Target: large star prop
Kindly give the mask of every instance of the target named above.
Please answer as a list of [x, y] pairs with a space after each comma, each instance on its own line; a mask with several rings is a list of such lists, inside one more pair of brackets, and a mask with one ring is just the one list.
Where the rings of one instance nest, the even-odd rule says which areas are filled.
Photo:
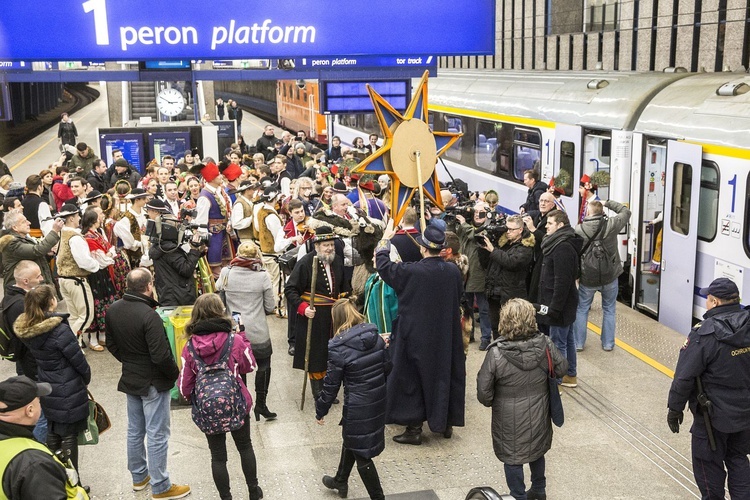
[[[391, 215], [395, 224], [399, 223], [415, 194], [421, 190], [432, 203], [443, 209], [442, 199], [439, 195], [439, 186], [436, 168], [437, 159], [457, 141], [462, 134], [446, 132], [434, 132], [430, 130], [428, 119], [427, 82], [429, 73], [425, 71], [416, 91], [403, 116], [375, 91], [368, 84], [367, 86], [384, 140], [383, 146], [356, 166], [353, 171], [361, 174], [388, 175], [391, 181]], [[418, 170], [418, 163], [421, 167], [421, 176]]]

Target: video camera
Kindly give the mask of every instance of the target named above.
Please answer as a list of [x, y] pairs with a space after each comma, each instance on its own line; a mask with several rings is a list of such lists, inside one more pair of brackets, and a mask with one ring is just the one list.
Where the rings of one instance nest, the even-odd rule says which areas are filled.
[[505, 215], [499, 213], [491, 209], [487, 214], [487, 218], [484, 224], [475, 230], [474, 237], [478, 244], [483, 244], [483, 237], [486, 236], [493, 245], [496, 245], [502, 235], [508, 231]]
[[198, 224], [192, 223], [184, 219], [179, 220], [170, 215], [161, 215], [156, 220], [148, 219], [145, 234], [160, 247], [163, 242], [172, 242], [179, 246], [184, 243], [189, 243], [194, 246], [208, 245], [210, 238], [210, 234], [202, 234], [198, 242], [193, 241], [195, 230], [209, 227], [205, 224]]

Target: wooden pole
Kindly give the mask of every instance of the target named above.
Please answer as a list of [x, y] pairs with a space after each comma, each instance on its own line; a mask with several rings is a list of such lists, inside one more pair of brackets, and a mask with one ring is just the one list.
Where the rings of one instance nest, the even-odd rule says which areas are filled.
[[[311, 344], [311, 339], [313, 323], [313, 318], [307, 318], [306, 344], [305, 348], [304, 367], [304, 377], [302, 389], [300, 410], [303, 411], [304, 409], [306, 394], [306, 388], [308, 379], [309, 359]], [[315, 305], [316, 286], [318, 267], [318, 257], [314, 255], [312, 263], [312, 269], [310, 297], [310, 307], [315, 310], [314, 303]]]
[[416, 159], [417, 175], [419, 187], [420, 206], [421, 228], [421, 232], [423, 236], [426, 228], [425, 208], [424, 199], [423, 181], [422, 177], [421, 160], [421, 153], [418, 149], [415, 153]]

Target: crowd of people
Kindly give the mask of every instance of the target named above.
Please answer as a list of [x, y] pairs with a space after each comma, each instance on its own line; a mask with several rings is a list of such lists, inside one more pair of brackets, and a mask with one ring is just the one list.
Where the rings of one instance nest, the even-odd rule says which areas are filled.
[[[117, 389], [127, 395], [128, 465], [135, 491], [150, 487], [154, 499], [182, 498], [190, 493], [189, 486], [172, 483], [167, 468], [170, 392], [175, 385], [193, 408], [193, 421], [206, 436], [214, 481], [222, 499], [232, 498], [227, 467], [226, 434], [235, 441], [250, 499], [263, 498], [249, 427], [251, 413], [256, 421], [277, 419], [269, 397], [273, 349], [266, 315], [287, 318], [287, 351], [294, 367], [307, 373], [317, 422], [322, 425], [343, 384], [343, 445], [338, 469], [322, 483], [345, 498], [354, 463], [371, 499], [385, 498], [374, 460], [385, 449], [385, 424], [404, 426], [395, 443], [418, 446], [426, 439], [422, 426], [448, 440], [465, 422], [466, 358], [479, 316], [480, 350], [488, 352], [477, 378], [477, 398], [492, 409], [493, 445], [514, 499], [546, 499], [545, 456], [552, 442], [548, 375], [565, 387], [577, 387], [577, 353], [586, 348], [587, 314], [597, 290], [603, 295], [602, 349], [610, 352], [615, 346], [615, 304], [621, 267], [618, 234], [631, 218], [629, 208], [612, 200], [600, 201], [587, 175], [579, 181], [583, 209], [577, 221], [570, 221], [555, 187], [543, 183], [534, 169], [523, 174], [529, 197], [514, 216], [502, 213], [496, 191], [469, 194], [455, 189], [440, 191], [444, 207], [430, 206], [423, 215], [409, 207], [397, 227], [389, 216], [389, 178], [356, 174], [357, 163], [378, 148], [375, 134], [347, 149], [336, 136], [326, 151], [307, 141], [305, 133], [276, 135], [270, 124], [252, 147], [242, 137], [217, 160], [187, 150], [179, 160], [167, 155], [138, 172], [118, 150], [109, 166], [85, 143], [69, 144], [73, 130], [64, 119], [61, 128], [62, 157], [38, 174], [27, 177], [23, 191], [5, 195], [1, 247], [5, 293], [1, 307], [19, 377], [0, 383], [0, 439], [24, 438], [26, 460], [46, 463], [47, 479], [33, 482], [24, 468], [7, 465], [16, 479], [3, 491], [8, 498], [62, 498], [70, 488], [86, 491], [80, 479], [64, 481], [65, 466], [86, 473], [78, 462], [77, 437], [87, 424], [90, 369], [84, 354], [108, 350], [123, 366]], [[193, 305], [180, 360], [174, 359], [157, 306]], [[531, 466], [531, 488], [526, 491], [522, 464]], [[247, 387], [250, 372], [255, 373], [254, 398]], [[57, 312], [58, 300], [64, 300], [67, 314]]]

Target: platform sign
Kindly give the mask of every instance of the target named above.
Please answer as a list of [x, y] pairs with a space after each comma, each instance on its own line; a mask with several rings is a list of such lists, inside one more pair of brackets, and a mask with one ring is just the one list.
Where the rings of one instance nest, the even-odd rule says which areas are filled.
[[375, 113], [366, 85], [368, 84], [379, 94], [388, 100], [391, 106], [398, 111], [403, 112], [406, 108], [411, 98], [411, 85], [409, 80], [390, 80], [386, 81], [373, 81], [369, 82], [359, 81], [320, 81], [321, 97], [321, 114]]
[[155, 159], [161, 164], [163, 156], [170, 155], [175, 159], [175, 163], [184, 156], [185, 151], [190, 149], [190, 133], [187, 131], [173, 132], [154, 132], [148, 133], [149, 149], [150, 158]]
[[143, 141], [143, 137], [142, 133], [115, 133], [111, 134], [99, 134], [101, 155], [108, 165], [113, 164], [113, 151], [117, 149], [123, 153], [123, 157], [131, 164], [134, 169], [143, 174], [145, 169]]
[[[191, 2], [188, 9], [171, 0], [36, 0], [31, 8], [28, 0], [3, 0], [0, 21], [0, 60], [142, 60], [219, 59], [329, 57], [341, 54], [366, 55], [430, 54], [435, 55], [482, 55], [495, 53], [495, 0], [431, 0], [427, 2], [406, 2], [402, 0], [351, 0], [338, 4], [316, 0], [298, 0], [294, 2], [275, 2], [223, 0], [208, 2]], [[59, 15], [39, 15], [56, 11]], [[342, 24], [342, 14], [348, 21]]]
[[294, 59], [295, 69], [334, 69], [373, 68], [413, 67], [422, 68], [437, 67], [437, 58], [433, 56], [419, 56], [399, 55], [397, 56], [343, 56], [320, 58], [322, 57], [298, 58]]

